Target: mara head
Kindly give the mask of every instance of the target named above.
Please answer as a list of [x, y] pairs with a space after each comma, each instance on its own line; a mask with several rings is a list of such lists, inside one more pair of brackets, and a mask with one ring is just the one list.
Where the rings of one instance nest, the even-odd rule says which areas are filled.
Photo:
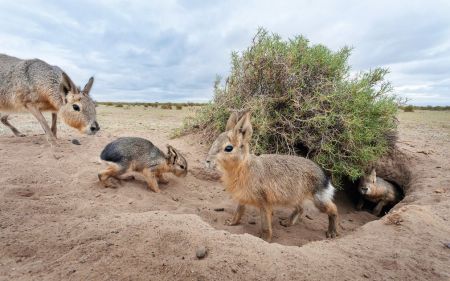
[[62, 75], [62, 79], [60, 89], [65, 98], [65, 105], [60, 109], [59, 113], [64, 122], [68, 125], [78, 130], [82, 133], [93, 135], [98, 132], [100, 128], [96, 120], [96, 114], [95, 103], [92, 99], [89, 94], [95, 78], [91, 77], [81, 92], [79, 87], [78, 89], [67, 74], [63, 72]]
[[206, 164], [209, 168], [213, 168], [217, 164], [219, 167], [224, 168], [229, 165], [235, 165], [247, 158], [249, 154], [249, 142], [250, 142], [253, 130], [250, 121], [250, 112], [246, 111], [241, 114], [234, 112], [231, 114], [227, 122], [225, 132], [221, 133], [213, 143], [210, 149], [206, 160]]
[[359, 187], [359, 192], [364, 195], [370, 195], [373, 191], [375, 189], [376, 181], [376, 173], [375, 169], [372, 169], [370, 174], [368, 176], [364, 176], [361, 183]]
[[182, 156], [180, 152], [171, 146], [167, 145], [168, 150], [167, 157], [166, 156], [168, 166], [171, 168], [171, 172], [175, 174], [176, 176], [181, 177], [185, 177], [187, 174], [188, 165], [186, 159]]

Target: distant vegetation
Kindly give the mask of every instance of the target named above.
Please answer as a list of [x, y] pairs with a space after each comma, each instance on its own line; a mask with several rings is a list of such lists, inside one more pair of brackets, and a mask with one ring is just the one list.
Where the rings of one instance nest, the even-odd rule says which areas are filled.
[[184, 107], [188, 107], [201, 106], [207, 105], [204, 103], [196, 103], [192, 102], [182, 103], [174, 103], [170, 102], [166, 103], [153, 102], [151, 103], [137, 102], [133, 103], [121, 102], [97, 102], [98, 105], [113, 106], [117, 107], [132, 106], [142, 106], [146, 108], [150, 107], [154, 108], [158, 108], [159, 107], [162, 109], [172, 109], [172, 107], [176, 107], [176, 109], [180, 110]]
[[414, 112], [414, 107], [411, 105], [406, 105], [408, 106], [403, 106], [402, 108], [404, 112]]
[[254, 133], [252, 149], [255, 153], [270, 153], [297, 154], [311, 158], [332, 174], [334, 182], [338, 185], [344, 177], [355, 180], [362, 176], [365, 170], [389, 150], [396, 141], [397, 125], [396, 118], [399, 100], [392, 94], [392, 86], [385, 79], [388, 69], [377, 68], [359, 74], [355, 77], [351, 77], [348, 61], [351, 51], [348, 47], [335, 52], [322, 45], [311, 45], [306, 38], [299, 36], [286, 40], [275, 34], [271, 34], [261, 28], [254, 38], [251, 46], [241, 53], [233, 52], [231, 59], [231, 72], [224, 82], [219, 78], [215, 81], [213, 102], [199, 109], [194, 117], [186, 119], [182, 133], [199, 132], [210, 142], [223, 131], [231, 110], [251, 109]]
[[422, 110], [441, 111], [446, 111], [450, 110], [450, 106], [419, 106], [408, 105], [404, 106], [400, 106], [399, 108], [406, 112], [412, 112], [416, 110]]

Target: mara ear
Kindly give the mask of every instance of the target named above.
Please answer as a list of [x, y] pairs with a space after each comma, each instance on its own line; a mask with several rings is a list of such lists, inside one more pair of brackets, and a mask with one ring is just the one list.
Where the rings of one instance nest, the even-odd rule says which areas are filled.
[[376, 182], [376, 172], [374, 168], [371, 170], [371, 172], [369, 178], [370, 181], [374, 183]]
[[238, 113], [236, 112], [232, 112], [227, 122], [225, 130], [228, 131], [234, 128], [238, 121]]
[[250, 112], [246, 111], [234, 127], [233, 132], [233, 134], [238, 135], [238, 134], [242, 135], [244, 142], [249, 142], [251, 138], [253, 131], [252, 126], [250, 120]]
[[85, 86], [82, 92], [85, 95], [89, 95], [89, 93], [92, 87], [94, 80], [94, 79], [95, 78], [91, 77]]
[[171, 145], [167, 145], [168, 150], [167, 157], [168, 160], [170, 164], [175, 164], [176, 161], [178, 157], [178, 153], [177, 153], [176, 149], [174, 149]]
[[66, 97], [70, 91], [76, 91], [77, 88], [68, 75], [64, 72], [62, 72], [62, 79], [60, 88]]

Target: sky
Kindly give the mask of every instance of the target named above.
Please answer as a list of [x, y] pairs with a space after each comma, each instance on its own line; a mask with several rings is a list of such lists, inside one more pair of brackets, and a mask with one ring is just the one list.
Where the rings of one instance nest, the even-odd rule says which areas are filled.
[[198, 0], [134, 1], [101, 0], [97, 1], [19, 1], [0, 0], [0, 52], [21, 58], [39, 58], [66, 71], [76, 84], [83, 86], [92, 75], [96, 78], [91, 94], [97, 101], [169, 101], [178, 102], [211, 100], [213, 93], [213, 84], [216, 74], [225, 77], [230, 73], [230, 52], [246, 50], [259, 26], [287, 38], [302, 34], [313, 44], [323, 44], [335, 51], [347, 45], [354, 49], [350, 61], [352, 73], [369, 70], [378, 67], [386, 67], [391, 70], [387, 78], [392, 82], [396, 94], [408, 98], [411, 105], [450, 105], [450, 1], [369, 1], [314, 1], [310, 0], [246, 1], [202, 1]]

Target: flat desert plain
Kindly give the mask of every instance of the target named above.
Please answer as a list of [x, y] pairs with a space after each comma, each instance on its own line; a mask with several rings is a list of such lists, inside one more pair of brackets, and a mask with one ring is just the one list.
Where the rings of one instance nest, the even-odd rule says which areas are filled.
[[[51, 150], [37, 121], [29, 114], [11, 114], [10, 121], [27, 137], [17, 138], [4, 126], [0, 126], [0, 280], [450, 280], [450, 137], [450, 112], [420, 111], [399, 114], [399, 150], [409, 157], [407, 166], [412, 176], [405, 198], [383, 217], [375, 217], [367, 210], [355, 211], [355, 201], [344, 192], [337, 192], [336, 199], [339, 210], [339, 238], [325, 239], [327, 217], [308, 203], [298, 224], [288, 228], [282, 227], [278, 222], [289, 215], [290, 209], [277, 208], [274, 213], [274, 240], [269, 244], [259, 238], [260, 219], [258, 210], [249, 207], [239, 226], [225, 226], [225, 220], [231, 217], [236, 204], [224, 190], [215, 173], [204, 168], [203, 162], [209, 147], [198, 134], [171, 138], [174, 129], [180, 127], [184, 117], [192, 114], [195, 109], [167, 110], [127, 105], [121, 108], [100, 105], [97, 109], [101, 131], [95, 136], [83, 136], [60, 123], [57, 152]], [[170, 183], [161, 186], [162, 192], [158, 194], [151, 192], [141, 180], [125, 181], [117, 188], [104, 188], [98, 182], [97, 173], [104, 167], [99, 160], [100, 152], [107, 143], [121, 136], [137, 136], [147, 138], [164, 151], [167, 143], [182, 151], [189, 163], [189, 174], [184, 178], [169, 176]], [[196, 258], [196, 250], [206, 247], [207, 253], [203, 259]], [[73, 139], [78, 139], [81, 145], [72, 144]]]

